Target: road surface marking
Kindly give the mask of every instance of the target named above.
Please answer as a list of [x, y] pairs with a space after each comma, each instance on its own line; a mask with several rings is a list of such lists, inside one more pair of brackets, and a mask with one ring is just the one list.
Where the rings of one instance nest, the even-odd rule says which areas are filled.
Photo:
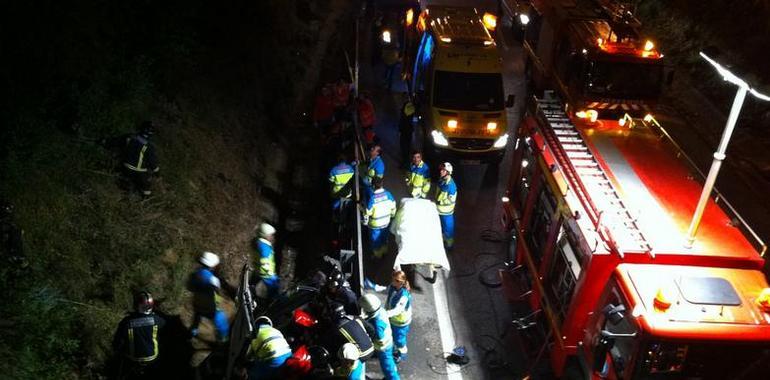
[[[443, 353], [451, 353], [455, 346], [455, 338], [448, 305], [446, 287], [444, 281], [445, 272], [441, 269], [436, 277], [436, 282], [433, 287], [435, 304], [441, 339]], [[460, 366], [446, 362], [446, 371], [449, 380], [463, 380]]]

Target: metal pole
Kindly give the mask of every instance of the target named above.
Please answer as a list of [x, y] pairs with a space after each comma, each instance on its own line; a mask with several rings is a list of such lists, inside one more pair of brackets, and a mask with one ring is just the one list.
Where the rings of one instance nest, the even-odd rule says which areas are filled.
[[[356, 247], [358, 263], [359, 291], [363, 295], [364, 287], [363, 251], [361, 225], [361, 214], [357, 205], [356, 207]], [[355, 30], [355, 55], [354, 92], [357, 98], [359, 86], [359, 22], [362, 17], [356, 17]], [[355, 159], [356, 163], [354, 172], [356, 205], [360, 204], [360, 183], [359, 179], [360, 175], [359, 164], [362, 158], [360, 152], [360, 148], [355, 149]], [[357, 111], [354, 117], [356, 134], [356, 145], [360, 142], [358, 136]]]
[[355, 59], [354, 66], [355, 64], [354, 75], [354, 90], [356, 97], [359, 92], [359, 31], [360, 17], [357, 17], [355, 24]]
[[749, 89], [745, 86], [739, 86], [724, 130], [717, 150], [714, 154], [712, 164], [706, 179], [705, 184], [691, 222], [688, 232], [687, 240], [685, 244], [685, 248], [692, 248], [699, 225], [709, 198], [714, 186], [719, 171], [722, 163], [726, 156], [725, 152], [738, 118], [747, 93]]

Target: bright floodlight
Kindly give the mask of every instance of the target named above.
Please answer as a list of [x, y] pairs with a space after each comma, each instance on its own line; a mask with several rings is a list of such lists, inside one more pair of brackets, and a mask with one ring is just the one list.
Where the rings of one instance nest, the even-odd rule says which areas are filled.
[[745, 81], [721, 65], [703, 52], [699, 52], [700, 56], [713, 66], [723, 78], [723, 79], [732, 83], [740, 87], [745, 88], [753, 95], [758, 98], [765, 101], [770, 101], [770, 96], [763, 94], [759, 92], [753, 88]]

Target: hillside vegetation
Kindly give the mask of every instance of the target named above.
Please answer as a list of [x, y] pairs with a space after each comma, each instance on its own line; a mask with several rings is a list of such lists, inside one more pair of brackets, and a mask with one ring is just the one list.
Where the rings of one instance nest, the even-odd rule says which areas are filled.
[[[280, 194], [291, 184], [293, 190], [309, 190], [313, 177], [298, 180], [291, 175], [297, 162], [310, 161], [314, 152], [306, 125], [298, 122], [302, 103], [319, 78], [308, 75], [308, 67], [321, 57], [310, 56], [326, 19], [341, 7], [351, 8], [347, 1], [273, 0], [254, 2], [178, 1], [56, 1], [18, 2], [0, 14], [0, 85], [3, 89], [0, 176], [0, 196], [15, 205], [15, 223], [24, 230], [24, 248], [30, 265], [27, 269], [1, 262], [0, 371], [6, 379], [99, 378], [110, 352], [109, 344], [117, 322], [130, 307], [132, 291], [143, 289], [152, 291], [164, 312], [188, 317], [185, 282], [197, 254], [206, 249], [225, 256], [225, 274], [232, 280], [250, 253], [254, 225], [263, 220], [280, 221], [280, 206], [263, 196], [266, 192]], [[121, 188], [115, 155], [95, 142], [99, 139], [131, 132], [147, 118], [160, 125], [154, 141], [159, 151], [161, 171], [152, 196], [145, 199]]]

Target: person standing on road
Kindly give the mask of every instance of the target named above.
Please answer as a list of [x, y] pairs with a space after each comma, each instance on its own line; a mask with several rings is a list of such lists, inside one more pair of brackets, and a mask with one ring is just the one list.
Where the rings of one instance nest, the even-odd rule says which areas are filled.
[[249, 379], [267, 380], [280, 378], [280, 373], [281, 369], [292, 354], [290, 346], [281, 331], [273, 327], [272, 320], [265, 316], [260, 316], [254, 321], [258, 328], [256, 335], [249, 345], [246, 355], [247, 360], [253, 363], [248, 371]]
[[374, 190], [368, 200], [364, 218], [364, 222], [368, 227], [370, 234], [370, 240], [373, 254], [377, 258], [382, 258], [387, 251], [388, 243], [388, 227], [392, 218], [396, 213], [396, 203], [394, 198], [391, 193], [383, 188], [382, 183], [383, 181], [381, 177], [375, 177], [372, 182]]
[[394, 346], [393, 353], [397, 364], [406, 360], [408, 352], [407, 345], [407, 338], [412, 318], [411, 299], [412, 301], [411, 288], [404, 271], [394, 271], [392, 274], [392, 283], [386, 287], [375, 283], [369, 279], [365, 279], [365, 288], [379, 292], [387, 291], [386, 312], [392, 327]]
[[214, 273], [214, 269], [219, 265], [220, 261], [219, 256], [211, 252], [203, 252], [199, 259], [201, 267], [192, 273], [189, 283], [189, 288], [193, 293], [193, 306], [194, 318], [190, 332], [192, 337], [197, 337], [199, 333], [198, 327], [203, 316], [213, 321], [217, 342], [223, 343], [227, 341], [229, 337], [229, 321], [222, 307], [222, 297], [219, 293], [222, 287], [221, 281]]
[[400, 380], [396, 364], [393, 355], [393, 339], [391, 327], [388, 316], [383, 308], [380, 300], [375, 294], [366, 294], [361, 297], [360, 303], [363, 311], [362, 316], [369, 324], [373, 326], [374, 331], [370, 334], [379, 360], [381, 368], [386, 380]]
[[[160, 352], [158, 342], [159, 331], [165, 326], [165, 320], [154, 313], [154, 300], [149, 292], [141, 291], [134, 296], [134, 310], [121, 320], [113, 339], [113, 350], [120, 355], [122, 361], [118, 375], [118, 379], [151, 379], [157, 376], [157, 365]], [[123, 364], [128, 362], [128, 368]]]
[[416, 111], [416, 108], [409, 95], [406, 91], [403, 95], [405, 100], [401, 108], [399, 120], [399, 138], [402, 161], [401, 165], [404, 169], [408, 168], [409, 156], [412, 150], [412, 141], [414, 129], [413, 118]]
[[275, 241], [275, 235], [276, 231], [274, 227], [267, 223], [262, 223], [259, 228], [259, 232], [260, 236], [256, 242], [257, 250], [257, 256], [255, 262], [255, 267], [259, 268], [259, 275], [261, 283], [267, 288], [266, 299], [273, 299], [279, 292], [280, 288], [279, 283], [279, 279], [276, 273], [276, 265], [273, 245]]
[[375, 178], [383, 179], [385, 170], [385, 165], [381, 155], [381, 146], [375, 143], [369, 150], [369, 162], [367, 170], [365, 174], [362, 178], [363, 183], [366, 188], [367, 199], [371, 197], [373, 190], [373, 182]]
[[457, 189], [455, 183], [452, 178], [453, 166], [448, 161], [440, 165], [439, 170], [440, 177], [436, 202], [441, 224], [444, 243], [446, 250], [452, 250], [454, 242], [454, 212], [457, 196]]
[[415, 151], [412, 155], [412, 163], [410, 167], [410, 171], [406, 179], [406, 183], [409, 189], [411, 196], [415, 198], [427, 198], [430, 188], [430, 171], [428, 165], [423, 161], [421, 152]]

